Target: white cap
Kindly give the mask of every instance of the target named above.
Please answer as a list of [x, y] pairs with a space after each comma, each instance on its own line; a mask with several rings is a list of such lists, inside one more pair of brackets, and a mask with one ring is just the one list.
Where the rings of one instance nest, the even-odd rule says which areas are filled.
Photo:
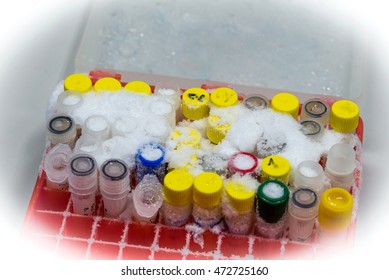
[[86, 119], [84, 125], [82, 129], [82, 134], [98, 138], [101, 141], [107, 140], [110, 136], [110, 126], [109, 122], [104, 116], [100, 115], [92, 115]]
[[351, 177], [353, 177], [354, 171], [356, 167], [356, 157], [354, 149], [349, 145], [343, 143], [334, 144], [330, 149], [328, 153], [326, 164], [326, 171], [331, 175], [342, 181], [347, 180]]
[[81, 94], [79, 92], [75, 91], [63, 91], [58, 97], [56, 105], [57, 110], [59, 113], [63, 113], [67, 114], [71, 113], [78, 108], [83, 104], [83, 98]]

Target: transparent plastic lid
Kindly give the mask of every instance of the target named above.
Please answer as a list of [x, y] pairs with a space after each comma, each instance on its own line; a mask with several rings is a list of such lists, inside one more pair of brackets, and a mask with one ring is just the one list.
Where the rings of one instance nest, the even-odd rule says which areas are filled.
[[337, 96], [346, 99], [350, 99], [360, 104], [365, 88], [366, 80], [363, 68], [365, 57], [354, 35], [350, 32], [350, 28], [330, 17], [326, 18], [317, 7], [317, 12], [301, 5], [301, 1], [294, 0], [266, 1], [247, 0], [239, 1], [213, 2], [203, 0], [195, 1], [154, 0], [146, 1], [127, 1], [123, 0], [105, 1], [94, 1], [75, 61], [75, 71], [86, 73], [96, 68], [107, 68], [147, 74], [154, 74], [210, 81], [217, 81], [234, 84], [322, 95]]

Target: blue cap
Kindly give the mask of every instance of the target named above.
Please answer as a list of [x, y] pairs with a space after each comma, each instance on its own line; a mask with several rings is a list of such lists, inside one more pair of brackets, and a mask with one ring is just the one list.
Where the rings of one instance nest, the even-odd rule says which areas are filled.
[[[143, 145], [138, 151], [137, 156], [140, 161], [146, 166], [150, 167], [154, 167], [158, 166], [163, 162], [165, 155], [165, 151], [164, 147], [158, 144], [154, 143], [150, 143]], [[146, 148], [158, 149], [161, 151], [161, 155], [160, 157], [156, 159], [150, 160], [144, 157], [143, 152]]]

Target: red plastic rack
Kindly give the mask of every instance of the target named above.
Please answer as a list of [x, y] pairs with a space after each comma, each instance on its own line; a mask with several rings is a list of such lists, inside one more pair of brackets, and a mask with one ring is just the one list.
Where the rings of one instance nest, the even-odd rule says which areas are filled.
[[[197, 237], [190, 228], [185, 226], [177, 228], [165, 226], [160, 223], [152, 224], [143, 224], [104, 217], [101, 197], [97, 196], [97, 209], [94, 216], [85, 216], [74, 214], [70, 197], [70, 192], [50, 189], [46, 185], [46, 173], [41, 169], [27, 211], [22, 232], [22, 236], [55, 257], [69, 259], [107, 259], [174, 260], [243, 259], [264, 259], [268, 260], [291, 259], [326, 259], [340, 254], [351, 254], [353, 250], [356, 218], [356, 205], [354, 210], [353, 221], [349, 229], [347, 243], [342, 249], [320, 245], [317, 241], [317, 233], [315, 229], [311, 240], [305, 243], [293, 242], [286, 237], [287, 230], [281, 239], [277, 240], [262, 238], [254, 235], [238, 236], [223, 232], [219, 233], [207, 230]], [[355, 172], [355, 184], [352, 189], [353, 198], [358, 202], [361, 179], [361, 164], [360, 160], [361, 146], [356, 146], [358, 166]], [[361, 118], [356, 132], [361, 141], [363, 136], [363, 123]], [[201, 243], [197, 238], [201, 238]]]

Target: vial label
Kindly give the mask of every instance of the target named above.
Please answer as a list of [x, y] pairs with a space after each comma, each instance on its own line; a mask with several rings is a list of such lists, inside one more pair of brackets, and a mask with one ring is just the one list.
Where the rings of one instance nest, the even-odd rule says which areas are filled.
[[310, 237], [312, 233], [316, 218], [314, 218], [306, 220], [299, 219], [291, 215], [289, 215], [289, 228], [288, 237], [292, 240], [296, 241], [303, 242], [307, 241]]
[[222, 210], [220, 206], [212, 207], [214, 208], [207, 209], [200, 207], [195, 204], [194, 203], [193, 210], [193, 216], [194, 222], [203, 228], [211, 228], [216, 225], [220, 223], [222, 218]]

